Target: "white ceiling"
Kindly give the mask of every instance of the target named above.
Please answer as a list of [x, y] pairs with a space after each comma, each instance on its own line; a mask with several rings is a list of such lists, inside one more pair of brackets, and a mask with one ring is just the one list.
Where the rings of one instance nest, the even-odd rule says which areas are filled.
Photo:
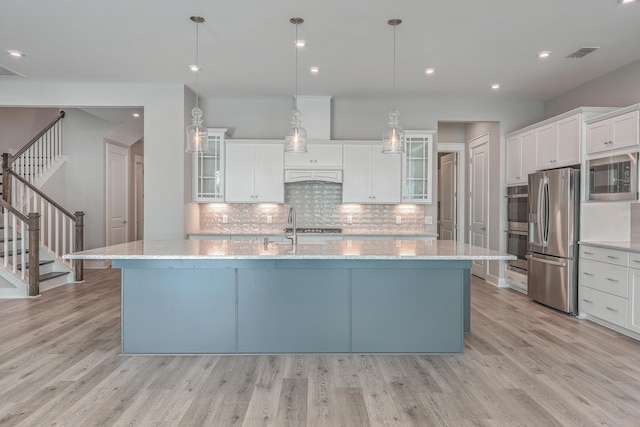
[[[359, 97], [392, 95], [393, 27], [386, 24], [389, 18], [401, 18], [403, 22], [396, 30], [397, 95], [439, 95], [545, 101], [608, 72], [640, 59], [640, 2], [620, 6], [617, 0], [430, 0], [251, 0], [203, 1], [113, 0], [100, 2], [80, 0], [37, 1], [3, 0], [0, 9], [0, 63], [32, 80], [87, 82], [151, 83], [183, 83], [194, 88], [195, 76], [187, 67], [195, 61], [195, 25], [188, 17], [201, 14], [207, 21], [200, 25], [200, 92], [205, 96], [286, 96], [294, 93], [295, 49], [293, 45], [295, 26], [288, 19], [298, 15], [306, 21], [299, 26], [299, 38], [307, 41], [309, 46], [299, 51], [299, 94]], [[582, 59], [564, 58], [582, 46], [600, 46], [598, 50]], [[6, 54], [8, 49], [22, 50], [27, 56], [18, 60]], [[543, 61], [536, 58], [537, 52], [551, 50], [551, 57]], [[322, 68], [320, 75], [310, 75], [307, 68], [314, 65]], [[424, 76], [425, 67], [437, 68], [433, 77]], [[498, 93], [488, 87], [496, 81], [503, 85]]]

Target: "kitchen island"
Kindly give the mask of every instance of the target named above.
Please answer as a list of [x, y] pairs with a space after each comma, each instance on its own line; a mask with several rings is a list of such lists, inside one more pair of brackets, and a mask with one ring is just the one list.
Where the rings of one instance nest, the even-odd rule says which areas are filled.
[[343, 240], [304, 244], [266, 244], [261, 241], [206, 240], [182, 240], [178, 241], [139, 241], [65, 255], [66, 259], [111, 259], [113, 267], [122, 269], [121, 306], [122, 354], [276, 353], [390, 353], [463, 352], [464, 333], [470, 329], [470, 301], [469, 277], [472, 260], [507, 260], [513, 256], [482, 248], [450, 241]]

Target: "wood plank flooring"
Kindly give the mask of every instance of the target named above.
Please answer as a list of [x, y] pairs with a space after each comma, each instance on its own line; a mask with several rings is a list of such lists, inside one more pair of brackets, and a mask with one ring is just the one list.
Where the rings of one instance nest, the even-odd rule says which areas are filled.
[[530, 301], [527, 297], [507, 289], [498, 289], [476, 278], [472, 278], [472, 332], [465, 336], [465, 354], [389, 355], [316, 355], [182, 356], [119, 356], [120, 333], [119, 316], [119, 270], [85, 271], [86, 283], [53, 288], [34, 300], [0, 300], [0, 426], [110, 426], [114, 425], [167, 426], [548, 426], [640, 426], [640, 343], [588, 321], [566, 316]]

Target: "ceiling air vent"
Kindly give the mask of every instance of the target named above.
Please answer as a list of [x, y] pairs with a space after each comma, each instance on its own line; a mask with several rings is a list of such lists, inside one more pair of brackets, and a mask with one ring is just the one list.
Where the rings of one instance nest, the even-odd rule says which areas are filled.
[[24, 76], [12, 70], [1, 65], [0, 66], [0, 77], [24, 77]]
[[583, 47], [565, 57], [567, 58], [582, 58], [588, 54], [589, 54], [598, 49], [600, 48], [598, 47]]

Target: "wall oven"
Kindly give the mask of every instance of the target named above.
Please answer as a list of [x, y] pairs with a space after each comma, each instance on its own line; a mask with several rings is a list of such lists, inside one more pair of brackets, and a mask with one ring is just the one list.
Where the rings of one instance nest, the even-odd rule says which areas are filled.
[[528, 212], [528, 185], [507, 187], [507, 229], [505, 230], [507, 237], [507, 253], [517, 256], [517, 260], [513, 260], [507, 261], [507, 268], [516, 272], [527, 275], [527, 262], [526, 258], [528, 239], [528, 224], [527, 220]]
[[599, 201], [638, 200], [638, 192], [637, 187], [638, 181], [637, 168], [638, 152], [596, 159], [588, 160], [588, 200]]

